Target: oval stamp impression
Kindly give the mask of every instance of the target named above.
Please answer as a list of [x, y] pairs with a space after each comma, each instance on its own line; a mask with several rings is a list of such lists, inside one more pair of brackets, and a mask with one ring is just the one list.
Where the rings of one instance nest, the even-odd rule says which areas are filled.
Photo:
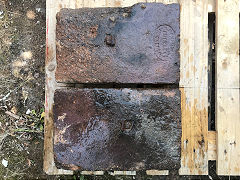
[[175, 33], [171, 26], [167, 25], [161, 25], [159, 26], [158, 26], [155, 32], [154, 39], [155, 49], [154, 47], [155, 54], [157, 58], [163, 61], [167, 60], [165, 59], [173, 58], [173, 55], [175, 51], [175, 47], [176, 40]]

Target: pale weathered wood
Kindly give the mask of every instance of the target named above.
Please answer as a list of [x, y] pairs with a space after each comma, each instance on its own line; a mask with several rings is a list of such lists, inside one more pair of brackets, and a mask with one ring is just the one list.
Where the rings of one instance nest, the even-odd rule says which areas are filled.
[[[218, 0], [208, 0], [208, 12], [215, 12], [216, 10], [216, 1]], [[238, 6], [239, 11], [240, 13], [240, 2]]]
[[136, 171], [115, 171], [108, 173], [113, 176], [125, 175], [126, 176], [135, 176], [136, 175]]
[[209, 131], [208, 134], [208, 160], [216, 160], [217, 155], [216, 142], [216, 131]]
[[56, 61], [55, 57], [56, 57], [55, 39], [56, 11], [56, 6], [55, 1], [51, 0], [47, 0], [46, 3], [46, 59], [45, 63], [46, 71], [45, 70], [46, 74], [45, 97], [45, 117], [44, 140], [44, 163], [43, 168], [46, 173], [51, 175], [58, 174], [73, 174], [71, 173], [73, 172], [59, 169], [57, 169], [54, 163], [53, 146], [52, 140], [53, 136], [53, 115], [52, 111], [53, 99], [53, 95], [56, 88], [55, 75]]
[[240, 175], [240, 129], [239, 88], [239, 7], [239, 0], [218, 0], [216, 4], [216, 60], [217, 66], [216, 73], [217, 71], [216, 78], [217, 85], [216, 88], [216, 117], [217, 139], [217, 171], [218, 175]]
[[239, 102], [240, 104], [239, 93], [239, 89], [218, 89], [217, 92], [217, 119], [216, 117], [217, 123], [217, 175], [240, 175], [240, 121], [240, 117], [239, 113], [240, 109]]
[[148, 170], [147, 169], [146, 174], [152, 176], [159, 175], [157, 176], [162, 175], [169, 175], [169, 171], [167, 170]]
[[104, 171], [81, 171], [81, 174], [84, 175], [104, 175]]
[[229, 1], [219, 0], [216, 5], [216, 46], [217, 68], [216, 73], [217, 81], [217, 88], [239, 88], [239, 11], [238, 7], [239, 3], [239, 0], [233, 0]]
[[181, 6], [181, 21], [180, 61], [180, 82], [181, 92], [182, 130], [182, 143], [181, 166], [179, 173], [181, 175], [204, 175], [208, 174], [208, 80], [207, 80], [208, 54], [208, 2], [197, 0], [195, 1], [182, 1]]
[[184, 1], [181, 3], [180, 22], [180, 72], [180, 81], [179, 86], [182, 87], [194, 87], [194, 70], [192, 64], [193, 66], [194, 54], [194, 5], [193, 1]]

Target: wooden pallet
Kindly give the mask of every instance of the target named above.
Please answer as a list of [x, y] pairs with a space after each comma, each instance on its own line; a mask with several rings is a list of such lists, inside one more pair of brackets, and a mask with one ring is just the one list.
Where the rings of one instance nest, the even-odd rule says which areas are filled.
[[[239, 13], [239, 0], [216, 0], [197, 0], [147, 0], [143, 2], [181, 3], [180, 26], [181, 33], [180, 42], [180, 81], [182, 117], [182, 134], [181, 167], [179, 171], [179, 175], [208, 175], [208, 160], [217, 160], [217, 175], [240, 175], [240, 132], [239, 87]], [[104, 7], [125, 7], [144, 1], [138, 0], [46, 0], [47, 9], [46, 26], [46, 93], [45, 112], [46, 110], [45, 125], [44, 154], [44, 169], [46, 173], [51, 175], [58, 174], [72, 174], [72, 171], [57, 169], [55, 166], [53, 156], [53, 115], [52, 111], [54, 90], [67, 85], [55, 82], [56, 56], [56, 45], [55, 41], [56, 19], [56, 14], [61, 8]], [[216, 100], [216, 123], [217, 131], [208, 131], [208, 47], [208, 12], [216, 12]], [[163, 171], [153, 170], [147, 170], [147, 175], [168, 175], [168, 170]], [[111, 175], [135, 175], [136, 171], [116, 171]], [[103, 171], [94, 171], [96, 172], [82, 171], [83, 174], [103, 175]]]

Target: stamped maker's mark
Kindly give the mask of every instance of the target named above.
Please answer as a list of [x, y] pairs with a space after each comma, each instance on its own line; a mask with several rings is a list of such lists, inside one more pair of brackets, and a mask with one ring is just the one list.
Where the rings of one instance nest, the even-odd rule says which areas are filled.
[[156, 57], [163, 61], [171, 57], [175, 50], [175, 44], [176, 40], [175, 33], [171, 26], [167, 25], [161, 25], [159, 26], [158, 26], [155, 32], [154, 39], [155, 49], [155, 53]]

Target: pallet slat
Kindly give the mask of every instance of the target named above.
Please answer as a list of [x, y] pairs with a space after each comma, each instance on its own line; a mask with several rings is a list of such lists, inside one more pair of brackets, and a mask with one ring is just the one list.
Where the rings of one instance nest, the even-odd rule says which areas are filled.
[[240, 175], [240, 128], [239, 85], [239, 0], [233, 0], [229, 1], [223, 0], [218, 0], [216, 4], [216, 52], [217, 72], [216, 77], [217, 83], [216, 90], [217, 94], [216, 105], [217, 110], [216, 113], [217, 139], [217, 171], [218, 175]]
[[208, 174], [208, 101], [208, 83], [207, 78], [208, 56], [208, 36], [207, 32], [208, 16], [208, 2], [197, 0], [195, 1], [182, 1], [181, 8], [181, 25], [180, 58], [181, 63], [180, 72], [180, 83], [182, 95], [181, 98], [182, 110], [182, 141], [181, 168], [179, 172], [180, 175], [204, 175]]
[[54, 163], [53, 148], [52, 137], [53, 139], [53, 115], [52, 111], [53, 99], [53, 95], [56, 88], [56, 83], [54, 78], [56, 63], [55, 56], [56, 58], [55, 38], [56, 18], [56, 7], [54, 1], [50, 0], [47, 0], [46, 5], [46, 58], [45, 62], [46, 70], [46, 75], [45, 96], [45, 115], [44, 142], [44, 161], [43, 168], [46, 173], [50, 175], [59, 174], [72, 174], [72, 172], [70, 171], [58, 169], [56, 168]]
[[217, 175], [240, 175], [240, 130], [239, 132], [240, 127], [239, 104], [239, 89], [217, 89], [217, 101], [218, 99], [217, 106]]
[[216, 40], [217, 74], [216, 73], [217, 81], [217, 88], [239, 88], [239, 12], [238, 8], [239, 0], [233, 0], [229, 1], [219, 0], [216, 5], [216, 33]]

